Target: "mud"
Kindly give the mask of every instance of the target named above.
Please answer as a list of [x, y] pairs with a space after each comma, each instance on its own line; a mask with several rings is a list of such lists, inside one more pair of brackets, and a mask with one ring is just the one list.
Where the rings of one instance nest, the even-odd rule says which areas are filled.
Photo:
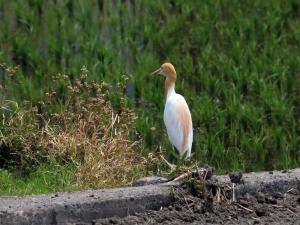
[[270, 195], [266, 193], [247, 194], [233, 202], [230, 196], [223, 195], [223, 199], [218, 200], [214, 197], [213, 199], [204, 199], [203, 196], [196, 193], [192, 194], [189, 190], [179, 188], [175, 190], [176, 201], [168, 207], [163, 207], [158, 211], [147, 210], [148, 211], [123, 218], [113, 218], [96, 220], [89, 224], [105, 225], [118, 224], [183, 224], [245, 224], [249, 225], [256, 224], [300, 224], [300, 195], [298, 190], [292, 189], [285, 193], [280, 193], [280, 192]]

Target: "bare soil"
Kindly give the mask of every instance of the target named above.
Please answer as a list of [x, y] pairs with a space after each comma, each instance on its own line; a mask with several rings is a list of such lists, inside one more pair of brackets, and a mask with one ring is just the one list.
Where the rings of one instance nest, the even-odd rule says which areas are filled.
[[300, 224], [300, 195], [298, 190], [292, 189], [286, 193], [276, 193], [272, 195], [261, 193], [254, 195], [247, 194], [234, 202], [227, 196], [223, 195], [219, 201], [215, 198], [209, 198], [204, 199], [202, 194], [196, 192], [192, 193], [183, 188], [175, 189], [176, 201], [168, 207], [161, 208], [159, 211], [149, 211], [124, 218], [113, 218], [97, 220], [92, 223], [97, 225], [104, 224], [174, 224], [261, 224]]
[[[71, 225], [120, 224], [247, 224], [300, 224], [300, 168], [288, 171], [274, 171], [242, 174], [241, 172], [231, 173], [227, 175], [217, 176], [209, 175], [209, 170], [198, 169], [179, 183], [177, 178], [159, 185], [147, 185], [148, 183], [141, 183], [146, 187], [132, 187], [116, 189], [96, 190], [90, 190], [82, 192], [68, 193], [59, 193], [47, 195], [16, 197], [0, 197], [0, 224], [67, 224]], [[233, 181], [235, 185], [235, 201], [233, 201]], [[151, 183], [155, 179], [150, 179]]]

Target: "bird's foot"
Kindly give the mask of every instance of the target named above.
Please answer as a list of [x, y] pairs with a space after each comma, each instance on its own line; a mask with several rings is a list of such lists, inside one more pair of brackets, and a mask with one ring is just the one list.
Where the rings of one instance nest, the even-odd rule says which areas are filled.
[[176, 167], [176, 165], [172, 164], [166, 160], [163, 156], [163, 155], [160, 154], [161, 159], [170, 167], [171, 171], [175, 171]]

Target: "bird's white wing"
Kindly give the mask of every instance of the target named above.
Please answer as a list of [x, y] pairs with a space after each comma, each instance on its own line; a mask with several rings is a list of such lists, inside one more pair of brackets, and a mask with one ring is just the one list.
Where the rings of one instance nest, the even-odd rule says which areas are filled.
[[174, 94], [174, 95], [167, 99], [164, 112], [164, 121], [170, 141], [174, 145], [181, 155], [185, 153], [188, 149], [188, 155], [190, 155], [190, 151], [192, 140], [192, 124], [190, 112], [188, 108], [187, 104], [185, 100], [182, 96], [178, 94]]

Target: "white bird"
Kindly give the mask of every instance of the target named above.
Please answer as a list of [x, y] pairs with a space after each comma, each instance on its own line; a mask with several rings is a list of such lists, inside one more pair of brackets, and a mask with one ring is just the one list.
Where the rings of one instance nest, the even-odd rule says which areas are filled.
[[168, 136], [172, 144], [177, 150], [180, 156], [185, 155], [190, 158], [193, 139], [193, 135], [192, 120], [190, 111], [185, 99], [182, 95], [176, 93], [175, 90], [176, 75], [176, 71], [174, 67], [171, 63], [164, 63], [161, 67], [152, 73], [162, 75], [166, 77], [164, 89], [164, 94], [166, 99], [164, 111], [164, 122], [167, 130]]

